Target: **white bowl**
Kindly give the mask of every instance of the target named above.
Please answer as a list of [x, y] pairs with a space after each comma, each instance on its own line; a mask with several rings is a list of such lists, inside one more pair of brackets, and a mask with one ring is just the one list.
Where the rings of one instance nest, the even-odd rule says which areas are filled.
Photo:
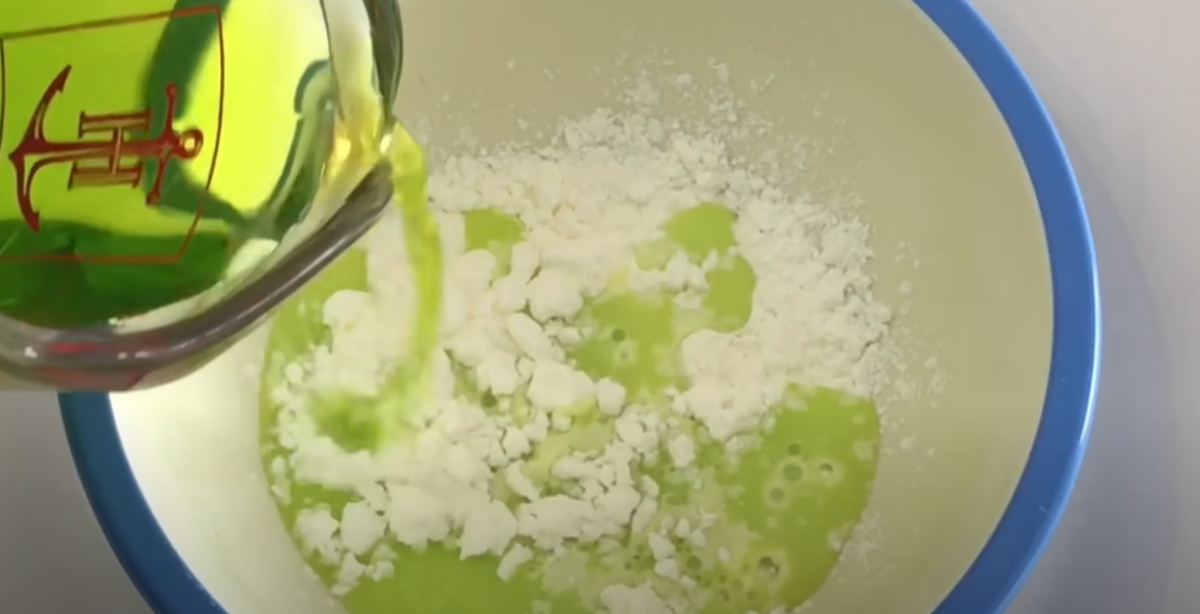
[[[878, 536], [872, 553], [842, 562], [814, 601], [813, 614], [836, 612], [907, 614], [986, 614], [999, 612], [1015, 594], [1053, 530], [1074, 481], [1086, 442], [1098, 369], [1099, 315], [1095, 262], [1085, 212], [1065, 153], [1036, 95], [997, 39], [965, 0], [613, 0], [585, 2], [554, 0], [411, 0], [404, 6], [407, 44], [402, 117], [430, 117], [445, 93], [450, 100], [439, 116], [465, 118], [484, 143], [512, 136], [517, 115], [547, 119], [590, 110], [602, 94], [597, 83], [576, 77], [647, 41], [670, 51], [680, 63], [702, 65], [711, 56], [729, 64], [743, 87], [753, 77], [777, 74], [771, 90], [755, 98], [759, 112], [786, 119], [796, 132], [849, 144], [818, 159], [823, 175], [851, 181], [873, 230], [882, 299], [899, 300], [894, 291], [905, 279], [918, 289], [903, 323], [936, 345], [948, 378], [939, 394], [893, 407], [925, 453], [896, 455], [882, 460], [868, 510]], [[264, 484], [259, 455], [258, 412], [253, 381], [238, 366], [262, 351], [263, 334], [256, 335], [184, 382], [122, 395], [63, 394], [60, 403], [80, 472], [108, 538], [136, 584], [159, 614], [319, 614], [341, 611], [307, 575]], [[507, 60], [564, 75], [551, 81], [538, 72], [505, 71]], [[906, 241], [921, 266], [897, 262], [894, 245]]]

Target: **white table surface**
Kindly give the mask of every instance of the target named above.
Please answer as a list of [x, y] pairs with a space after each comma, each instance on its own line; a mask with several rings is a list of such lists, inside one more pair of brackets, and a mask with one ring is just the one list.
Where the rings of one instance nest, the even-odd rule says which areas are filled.
[[[1063, 133], [1084, 186], [1100, 258], [1105, 315], [1105, 364], [1091, 450], [1061, 529], [1010, 614], [1193, 614], [1200, 611], [1200, 506], [1200, 448], [1187, 446], [1200, 431], [1200, 274], [1200, 32], [1200, 3], [1188, 0], [976, 0], [1036, 84]], [[0, 610], [7, 612], [150, 614], [106, 546], [75, 476], [53, 397], [47, 394], [0, 395]]]

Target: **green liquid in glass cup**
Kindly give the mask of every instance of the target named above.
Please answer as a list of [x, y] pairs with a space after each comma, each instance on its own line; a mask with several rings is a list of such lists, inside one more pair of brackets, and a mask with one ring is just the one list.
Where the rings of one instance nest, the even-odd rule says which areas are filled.
[[401, 64], [398, 10], [392, 0], [50, 0], [9, 6], [0, 19], [0, 292], [0, 371], [19, 378], [62, 387], [120, 388], [170, 379], [197, 367], [256, 323], [366, 231], [381, 214], [393, 191], [388, 152], [393, 126], [390, 111]]

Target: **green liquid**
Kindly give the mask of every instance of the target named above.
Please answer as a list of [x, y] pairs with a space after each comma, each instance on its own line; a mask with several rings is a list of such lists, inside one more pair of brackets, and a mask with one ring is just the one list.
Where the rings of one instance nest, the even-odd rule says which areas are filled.
[[[705, 531], [704, 546], [676, 544], [681, 571], [696, 581], [707, 597], [704, 614], [739, 614], [801, 604], [814, 595], [837, 563], [842, 543], [862, 515], [875, 473], [880, 433], [878, 413], [870, 402], [827, 389], [804, 387], [799, 382], [788, 389], [783, 406], [774, 409], [775, 420], [736, 461], [729, 461], [723, 444], [708, 439], [702, 426], [686, 422], [676, 432], [688, 433], [698, 444], [698, 465], [709, 470], [702, 490], [694, 490], [683, 474], [664, 462], [635, 468], [635, 475], [650, 475], [662, 488], [653, 530], [664, 517], [685, 518], [701, 509], [720, 514], [719, 523]], [[498, 557], [488, 556], [460, 560], [456, 550], [440, 544], [418, 552], [393, 542], [386, 545], [397, 553], [394, 576], [379, 582], [365, 581], [342, 599], [350, 614], [382, 614], [403, 609], [428, 614], [461, 614], [487, 602], [490, 613], [527, 614], [542, 602], [558, 614], [600, 611], [598, 592], [612, 584], [635, 586], [649, 580], [664, 600], [682, 594], [676, 584], [655, 576], [645, 532], [624, 535], [616, 555], [600, 555], [594, 545], [578, 549], [578, 555], [549, 565], [541, 553], [505, 582], [496, 576]], [[687, 385], [678, 366], [678, 345], [685, 336], [702, 328], [735, 332], [749, 319], [755, 274], [744, 258], [728, 255], [708, 274], [709, 288], [698, 309], [681, 308], [665, 295], [640, 295], [627, 290], [620, 276], [614, 279], [609, 293], [586, 304], [575, 324], [591, 328], [593, 335], [569, 350], [570, 357], [595, 380], [605, 376], [625, 385], [631, 397], [666, 412], [665, 388]], [[300, 315], [304, 304], [315, 315], [323, 299], [339, 288], [366, 288], [361, 252], [344, 259], [288, 307], [273, 329], [269, 347], [285, 359], [300, 355], [327, 336], [317, 319]], [[639, 251], [639, 267], [655, 269], [680, 250], [698, 263], [714, 250], [722, 252], [733, 246], [732, 213], [718, 204], [706, 203], [677, 215], [667, 226], [664, 240]], [[553, 492], [550, 467], [565, 451], [600, 450], [612, 437], [612, 421], [596, 414], [579, 417], [570, 432], [550, 434], [524, 466], [527, 476]], [[490, 249], [503, 265], [525, 233], [518, 219], [484, 208], [465, 215], [466, 249]], [[285, 523], [291, 528], [300, 509], [326, 504], [335, 516], [353, 497], [348, 493], [297, 483], [291, 489], [293, 504], [278, 507]], [[263, 398], [264, 462], [268, 467], [278, 451], [270, 441], [278, 408]], [[459, 393], [478, 398], [484, 407], [498, 407], [500, 400], [479, 393], [467, 375], [458, 380]], [[347, 407], [331, 412], [361, 426], [376, 418]], [[328, 586], [334, 586], [336, 571], [313, 557], [308, 561]], [[519, 392], [507, 401], [517, 419], [529, 408]], [[492, 494], [512, 506], [516, 497], [497, 486]], [[347, 426], [323, 422], [329, 433], [355, 431]], [[262, 376], [267, 390], [280, 376], [269, 369]], [[356, 443], [381, 441], [367, 436]]]
[[[238, 251], [254, 239], [277, 241], [301, 217], [329, 177], [323, 174], [336, 138], [335, 95], [320, 5], [297, 6], [284, 0], [99, 0], [71, 4], [65, 15], [62, 3], [20, 3], [4, 8], [4, 34], [176, 11], [176, 16], [124, 21], [119, 24], [17, 37], [5, 41], [5, 72], [0, 95], [6, 101], [0, 121], [0, 313], [32, 324], [50, 327], [82, 327], [138, 315], [196, 296], [224, 281]], [[94, 172], [112, 163], [101, 150], [92, 158], [48, 163], [38, 169], [30, 187], [32, 207], [41, 217], [36, 231], [25, 219], [19, 206], [18, 165], [29, 171], [45, 154], [29, 156], [22, 165], [8, 158], [24, 140], [40, 99], [67, 65], [71, 69], [62, 89], [52, 100], [41, 124], [49, 142], [102, 144], [116, 138], [104, 130], [83, 134], [80, 115], [147, 113], [146, 125], [129, 125], [119, 139], [125, 144], [162, 138], [170, 114], [176, 134], [198, 129], [203, 138], [194, 157], [173, 156], [163, 161], [152, 155], [119, 157], [120, 168], [141, 170], [94, 186], [72, 178], [72, 164]], [[168, 87], [176, 92], [173, 113], [169, 112]], [[160, 197], [149, 202], [159, 177]]]

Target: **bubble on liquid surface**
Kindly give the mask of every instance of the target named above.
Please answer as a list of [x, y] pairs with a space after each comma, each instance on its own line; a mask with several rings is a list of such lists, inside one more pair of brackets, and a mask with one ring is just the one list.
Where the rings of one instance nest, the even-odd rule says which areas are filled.
[[823, 483], [827, 486], [837, 485], [841, 480], [843, 473], [842, 467], [834, 461], [825, 458], [818, 465], [818, 469]]
[[788, 462], [783, 464], [782, 471], [784, 478], [789, 482], [800, 482], [804, 476], [804, 470], [799, 464]]
[[774, 579], [779, 573], [780, 567], [773, 557], [764, 556], [759, 559], [758, 566], [759, 574], [765, 578]]

